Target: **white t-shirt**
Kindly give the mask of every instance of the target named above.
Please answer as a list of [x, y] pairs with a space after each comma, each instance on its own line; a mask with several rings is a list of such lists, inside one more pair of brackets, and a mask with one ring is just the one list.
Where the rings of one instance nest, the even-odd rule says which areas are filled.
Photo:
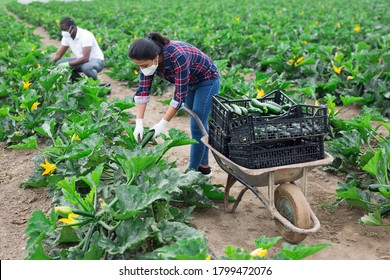
[[78, 58], [82, 57], [83, 55], [82, 51], [83, 47], [91, 47], [90, 59], [97, 59], [104, 60], [104, 56], [97, 42], [95, 37], [90, 31], [77, 27], [77, 33], [75, 39], [71, 37], [66, 38], [64, 37], [62, 38], [61, 43], [62, 45], [70, 47], [71, 50], [74, 55]]

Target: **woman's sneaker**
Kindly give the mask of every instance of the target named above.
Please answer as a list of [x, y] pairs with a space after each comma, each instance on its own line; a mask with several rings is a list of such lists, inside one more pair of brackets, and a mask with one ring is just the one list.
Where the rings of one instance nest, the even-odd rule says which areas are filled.
[[200, 166], [198, 167], [198, 171], [202, 173], [205, 176], [209, 178], [213, 177], [212, 176], [212, 172], [210, 167], [205, 168]]

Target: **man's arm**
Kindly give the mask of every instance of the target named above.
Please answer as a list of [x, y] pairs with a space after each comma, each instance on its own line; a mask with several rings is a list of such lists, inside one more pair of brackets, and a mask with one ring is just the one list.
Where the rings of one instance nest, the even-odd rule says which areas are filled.
[[54, 62], [58, 61], [66, 52], [68, 50], [68, 46], [63, 45], [62, 44], [56, 53], [54, 58], [53, 59]]
[[81, 64], [83, 64], [89, 61], [91, 50], [91, 46], [87, 46], [89, 47], [83, 47], [83, 56], [77, 59], [70, 62], [69, 63], [70, 66], [77, 66]]

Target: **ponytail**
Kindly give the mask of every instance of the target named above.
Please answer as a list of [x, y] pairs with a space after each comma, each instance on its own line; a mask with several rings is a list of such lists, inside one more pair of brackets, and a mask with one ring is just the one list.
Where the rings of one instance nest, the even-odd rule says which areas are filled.
[[129, 49], [128, 56], [132, 59], [143, 60], [147, 60], [154, 59], [158, 54], [162, 54], [164, 46], [170, 42], [169, 38], [160, 34], [156, 32], [151, 32], [144, 38], [138, 39], [132, 43]]
[[170, 41], [168, 37], [164, 36], [157, 32], [151, 32], [147, 35], [147, 39], [148, 38], [152, 40], [157, 44], [162, 47], [169, 43]]

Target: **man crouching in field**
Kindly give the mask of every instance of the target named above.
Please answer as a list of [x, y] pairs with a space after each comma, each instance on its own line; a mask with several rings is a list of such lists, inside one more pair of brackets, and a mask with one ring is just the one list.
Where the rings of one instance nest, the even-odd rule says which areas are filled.
[[[55, 54], [53, 61], [58, 63], [60, 67], [71, 67], [73, 70], [72, 80], [81, 76], [77, 73], [83, 72], [87, 76], [97, 80], [97, 74], [104, 69], [104, 55], [98, 44], [94, 35], [89, 31], [76, 26], [76, 24], [73, 19], [69, 17], [65, 17], [60, 22], [60, 27], [62, 31], [62, 36], [61, 45]], [[70, 48], [75, 57], [65, 58], [60, 59], [66, 52]]]

